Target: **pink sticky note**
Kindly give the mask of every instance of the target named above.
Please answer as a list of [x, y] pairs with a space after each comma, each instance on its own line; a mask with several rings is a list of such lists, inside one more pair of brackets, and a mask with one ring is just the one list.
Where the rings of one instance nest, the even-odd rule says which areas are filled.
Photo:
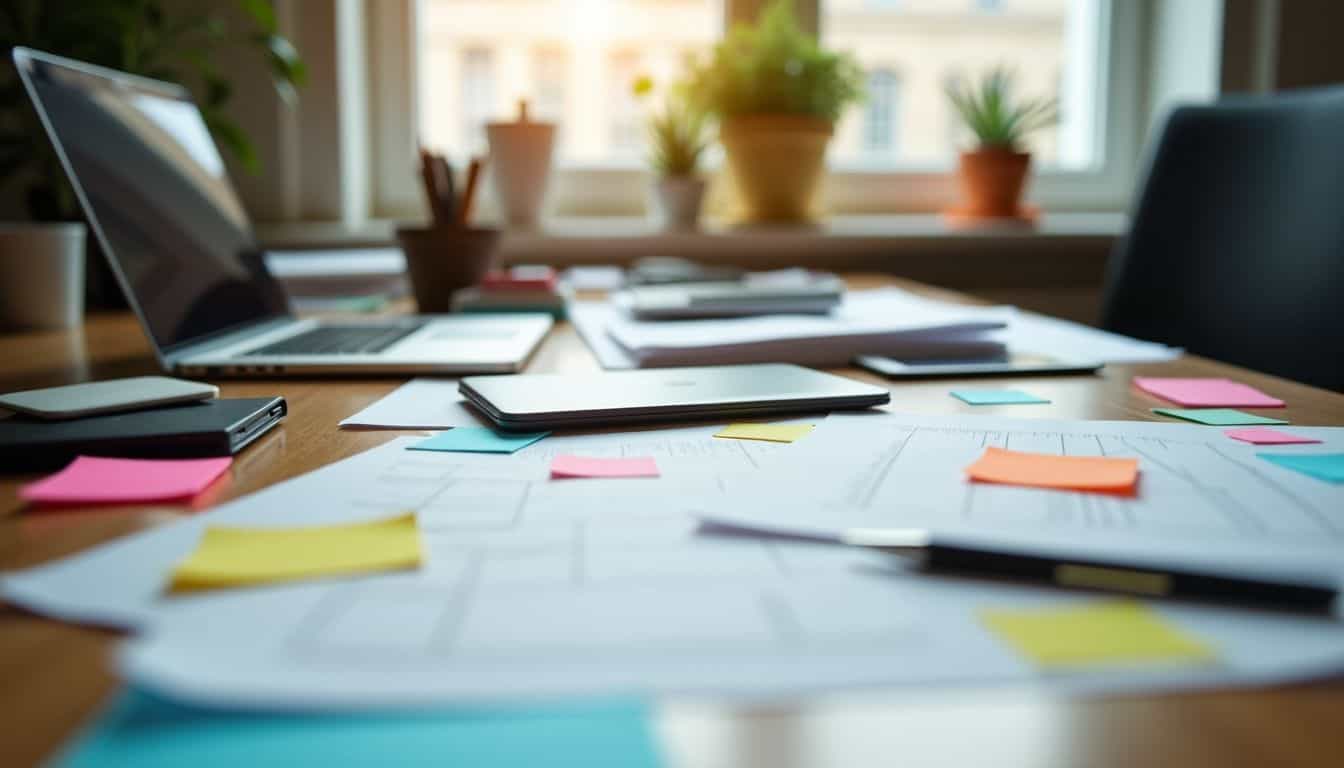
[[31, 503], [44, 504], [89, 504], [150, 502], [184, 500], [196, 496], [227, 470], [233, 461], [231, 457], [173, 460], [120, 459], [80, 456], [60, 472], [20, 488], [19, 497]]
[[1208, 378], [1172, 378], [1134, 377], [1133, 384], [1140, 389], [1161, 398], [1185, 407], [1206, 407], [1257, 408], [1284, 407], [1284, 401], [1272, 397], [1250, 386], [1226, 379]]
[[1260, 445], [1309, 444], [1321, 443], [1323, 441], [1317, 439], [1295, 435], [1264, 427], [1250, 427], [1226, 430], [1225, 433], [1228, 437], [1245, 442]]
[[653, 457], [605, 458], [568, 455], [556, 455], [552, 461], [551, 468], [551, 479], [572, 478], [611, 478], [658, 477], [660, 473]]

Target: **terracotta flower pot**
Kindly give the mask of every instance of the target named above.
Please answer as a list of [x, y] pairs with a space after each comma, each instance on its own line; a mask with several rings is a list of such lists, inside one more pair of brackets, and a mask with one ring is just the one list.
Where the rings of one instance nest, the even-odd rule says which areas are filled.
[[958, 171], [963, 198], [959, 211], [963, 215], [988, 218], [1011, 218], [1019, 215], [1024, 188], [1031, 161], [1031, 154], [1002, 148], [982, 148], [972, 152], [965, 152], [960, 155]]
[[826, 148], [833, 132], [833, 125], [821, 119], [796, 115], [751, 115], [729, 118], [720, 127], [720, 140], [726, 151], [726, 159], [747, 221], [806, 221], [823, 174]]

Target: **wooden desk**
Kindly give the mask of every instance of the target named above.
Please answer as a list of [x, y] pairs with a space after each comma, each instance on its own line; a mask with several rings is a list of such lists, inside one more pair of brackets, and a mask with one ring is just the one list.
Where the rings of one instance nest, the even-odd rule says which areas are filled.
[[[1243, 691], [1071, 700], [1025, 691], [907, 690], [830, 696], [782, 706], [747, 708], [677, 701], [660, 707], [657, 729], [671, 766], [752, 767], [903, 765], [1088, 766], [1201, 765], [1220, 766], [1341, 765], [1344, 755], [1344, 682], [1332, 682]], [[0, 608], [0, 766], [28, 765], [50, 755], [117, 685], [108, 668], [116, 634], [57, 623], [8, 607]], [[401, 379], [220, 381], [224, 397], [284, 394], [292, 407], [288, 422], [241, 455], [224, 498], [242, 495], [370, 448], [404, 432], [342, 432], [336, 422], [393, 390]], [[1156, 402], [1129, 388], [1132, 375], [1228, 376], [1243, 380], [1289, 402], [1284, 416], [1299, 424], [1344, 425], [1344, 396], [1192, 357], [1165, 364], [1107, 367], [1102, 375], [1013, 381], [1051, 399], [1051, 418], [1148, 419]], [[0, 391], [157, 372], [146, 342], [129, 314], [93, 317], [79, 332], [0, 336]], [[148, 507], [90, 513], [27, 515], [20, 512], [15, 488], [30, 477], [0, 476], [0, 571], [36, 564], [184, 514], [179, 507]], [[588, 371], [598, 366], [571, 326], [557, 327], [528, 368], [532, 371]], [[893, 407], [921, 413], [964, 413], [969, 408], [947, 395], [951, 381], [893, 385]], [[1021, 415], [1041, 412], [981, 407], [975, 413]], [[837, 372], [878, 383], [884, 381], [848, 368]], [[858, 286], [893, 281], [872, 277], [853, 279]], [[907, 284], [930, 295], [957, 296]]]

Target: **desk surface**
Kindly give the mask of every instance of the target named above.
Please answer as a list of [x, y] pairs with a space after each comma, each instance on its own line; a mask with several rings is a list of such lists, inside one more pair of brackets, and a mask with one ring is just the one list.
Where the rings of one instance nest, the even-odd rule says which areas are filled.
[[[1214, 693], [1069, 699], [1027, 691], [897, 691], [839, 695], [768, 707], [733, 707], [707, 702], [677, 702], [661, 707], [656, 729], [672, 766], [858, 766], [899, 761], [902, 765], [1091, 766], [1172, 765], [1338, 765], [1344, 750], [1344, 681]], [[7, 606], [0, 608], [0, 709], [4, 721], [0, 765], [28, 765], [50, 755], [116, 686], [108, 660], [117, 635], [42, 619]], [[220, 381], [223, 397], [285, 395], [292, 411], [288, 422], [240, 456], [227, 497], [245, 494], [373, 447], [405, 431], [339, 432], [335, 424], [399, 386], [401, 379]], [[1128, 387], [1132, 375], [1229, 376], [1259, 387], [1289, 403], [1283, 416], [1299, 424], [1344, 425], [1344, 396], [1197, 358], [1187, 357], [1165, 364], [1107, 367], [1101, 375], [1011, 381], [1052, 399], [1051, 418], [1147, 420], [1156, 402]], [[77, 332], [0, 336], [0, 392], [156, 372], [147, 343], [130, 314], [94, 316]], [[90, 513], [24, 515], [16, 498], [16, 487], [30, 477], [0, 476], [0, 571], [36, 564], [186, 514], [180, 507], [140, 507]], [[543, 345], [527, 370], [537, 372], [591, 371], [599, 367], [572, 328], [562, 323]], [[946, 395], [953, 381], [893, 384], [893, 408], [920, 413], [966, 413], [970, 408]], [[881, 384], [887, 382], [852, 368], [836, 372]], [[975, 413], [1020, 415], [1009, 407], [975, 408]], [[943, 298], [966, 298], [909, 284], [904, 285]], [[854, 285], [869, 286], [888, 281], [882, 278], [853, 278]]]

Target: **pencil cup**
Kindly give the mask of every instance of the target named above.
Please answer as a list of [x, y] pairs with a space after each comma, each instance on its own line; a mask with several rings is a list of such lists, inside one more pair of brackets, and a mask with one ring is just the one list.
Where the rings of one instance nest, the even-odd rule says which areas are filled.
[[412, 289], [421, 313], [445, 313], [451, 311], [451, 300], [456, 291], [478, 284], [490, 269], [500, 236], [499, 230], [491, 228], [450, 228], [446, 227], [416, 228], [398, 228], [397, 236], [404, 253]]

